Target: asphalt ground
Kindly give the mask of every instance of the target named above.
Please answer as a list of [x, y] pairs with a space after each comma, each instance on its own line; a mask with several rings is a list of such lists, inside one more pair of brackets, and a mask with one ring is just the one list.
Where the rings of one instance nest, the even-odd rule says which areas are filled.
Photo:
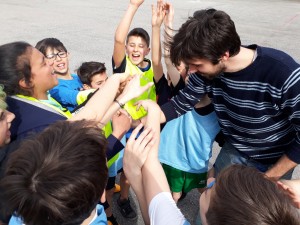
[[[127, 7], [129, 0], [49, 0], [0, 0], [0, 44], [16, 41], [25, 41], [34, 45], [40, 40], [47, 37], [56, 37], [64, 43], [71, 55], [70, 62], [71, 70], [75, 70], [83, 61], [98, 61], [105, 62], [109, 73], [111, 73], [111, 58], [113, 47], [114, 32]], [[171, 0], [175, 10], [174, 29], [178, 28], [196, 9], [213, 8], [223, 10], [229, 14], [235, 22], [236, 27], [243, 44], [256, 44], [280, 49], [290, 54], [296, 61], [300, 62], [300, 0], [217, 0], [213, 1], [207, 0]], [[151, 34], [151, 4], [156, 4], [154, 0], [145, 0], [135, 17], [131, 27], [143, 27]], [[199, 194], [195, 191], [191, 191], [183, 201], [178, 204], [189, 221], [193, 224], [198, 211], [198, 204]], [[115, 214], [120, 224], [143, 224], [140, 213], [137, 220], [131, 221], [124, 219], [116, 209]], [[134, 194], [131, 190], [131, 200], [138, 211], [138, 204]], [[300, 170], [298, 165], [293, 175], [294, 178], [300, 178]], [[214, 157], [218, 152], [219, 148], [215, 146], [213, 151]], [[115, 194], [116, 199], [119, 194]]]

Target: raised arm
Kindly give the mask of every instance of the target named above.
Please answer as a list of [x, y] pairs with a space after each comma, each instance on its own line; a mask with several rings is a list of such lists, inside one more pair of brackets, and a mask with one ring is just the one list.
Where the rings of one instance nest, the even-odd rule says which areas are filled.
[[[165, 30], [164, 35], [164, 39], [165, 41], [172, 37], [173, 35], [173, 27], [174, 13], [174, 9], [171, 3], [166, 3], [166, 8], [168, 9], [166, 13], [166, 15], [164, 19], [164, 28]], [[175, 87], [178, 83], [180, 79], [180, 73], [177, 69], [172, 63], [169, 57], [169, 49], [165, 47], [164, 48], [164, 58], [167, 70], [168, 76], [169, 76], [173, 86]]]
[[165, 6], [162, 1], [163, 0], [158, 0], [156, 6], [152, 5], [152, 62], [153, 64], [154, 78], [157, 83], [163, 75], [163, 68], [161, 60], [162, 51], [161, 50], [161, 37], [160, 39], [161, 34], [160, 31], [162, 23], [166, 14], [166, 11]]
[[145, 0], [130, 0], [127, 10], [125, 14], [119, 24], [116, 30], [115, 34], [114, 43], [113, 58], [115, 66], [115, 67], [119, 67], [121, 63], [125, 56], [125, 44], [127, 35], [133, 18], [136, 12], [139, 7], [144, 1]]

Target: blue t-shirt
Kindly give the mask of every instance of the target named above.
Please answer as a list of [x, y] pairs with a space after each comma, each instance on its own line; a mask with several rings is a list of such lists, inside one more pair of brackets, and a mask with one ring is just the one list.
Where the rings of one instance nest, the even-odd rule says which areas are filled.
[[64, 107], [68, 109], [71, 113], [78, 104], [77, 101], [77, 96], [83, 85], [79, 78], [77, 74], [71, 74], [71, 75], [73, 79], [71, 80], [58, 79], [58, 85], [54, 87], [54, 88], [50, 90], [51, 97], [52, 97], [57, 101]]

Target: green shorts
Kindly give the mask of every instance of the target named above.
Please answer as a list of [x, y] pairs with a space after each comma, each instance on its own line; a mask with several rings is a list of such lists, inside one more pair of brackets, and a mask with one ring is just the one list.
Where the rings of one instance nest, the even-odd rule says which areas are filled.
[[202, 188], [206, 187], [207, 177], [207, 172], [198, 174], [196, 173], [191, 173], [182, 171], [165, 164], [161, 164], [165, 172], [170, 188], [172, 192], [184, 192], [186, 193], [190, 191], [195, 188]]

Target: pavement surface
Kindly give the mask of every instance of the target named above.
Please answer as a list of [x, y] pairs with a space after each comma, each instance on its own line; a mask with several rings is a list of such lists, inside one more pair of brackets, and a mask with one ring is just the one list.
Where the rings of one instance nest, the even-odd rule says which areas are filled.
[[[47, 37], [55, 37], [61, 40], [71, 54], [70, 63], [71, 69], [75, 70], [82, 62], [92, 60], [105, 62], [109, 73], [111, 73], [111, 57], [113, 49], [113, 43], [114, 33], [118, 23], [127, 8], [129, 0], [50, 0], [0, 0], [0, 44], [16, 41], [25, 41], [34, 45], [40, 40]], [[174, 29], [178, 28], [196, 9], [213, 8], [224, 10], [232, 17], [243, 44], [256, 44], [280, 49], [290, 54], [296, 61], [300, 62], [300, 0], [216, 0], [170, 0], [175, 7], [175, 14]], [[135, 17], [131, 27], [143, 27], [151, 34], [151, 4], [155, 4], [155, 0], [145, 0]], [[178, 204], [189, 221], [194, 224], [198, 209], [199, 194], [195, 191], [191, 191], [183, 201]], [[120, 224], [124, 225], [135, 224], [143, 225], [140, 213], [137, 220], [131, 221], [124, 219], [116, 209], [115, 214]], [[138, 204], [134, 194], [131, 190], [131, 198], [133, 204], [138, 211]], [[300, 179], [300, 170], [298, 165], [292, 177]], [[214, 157], [218, 152], [219, 148], [214, 146]], [[119, 194], [115, 194], [116, 199]]]

